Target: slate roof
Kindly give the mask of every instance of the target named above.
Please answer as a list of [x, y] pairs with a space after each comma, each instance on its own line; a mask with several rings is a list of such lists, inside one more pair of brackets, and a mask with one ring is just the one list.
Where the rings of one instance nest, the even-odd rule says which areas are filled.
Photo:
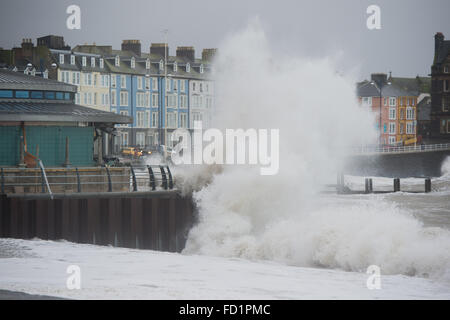
[[45, 79], [41, 77], [26, 75], [24, 73], [11, 71], [6, 69], [0, 69], [0, 89], [14, 89], [37, 90], [59, 91], [68, 92], [77, 92], [77, 88], [76, 86], [53, 80]]
[[[405, 78], [401, 78], [391, 77], [389, 80], [392, 84], [383, 86], [382, 91], [382, 96], [385, 97], [412, 96], [417, 96], [421, 93], [429, 93], [430, 87], [431, 79], [427, 77]], [[370, 81], [365, 80], [357, 84], [357, 96], [364, 97], [378, 97], [379, 93], [378, 89], [373, 85], [370, 84]]]
[[31, 121], [54, 122], [84, 122], [107, 123], [132, 123], [132, 118], [130, 117], [86, 107], [80, 106], [72, 103], [56, 102], [26, 101], [0, 100], [0, 119], [3, 121]]

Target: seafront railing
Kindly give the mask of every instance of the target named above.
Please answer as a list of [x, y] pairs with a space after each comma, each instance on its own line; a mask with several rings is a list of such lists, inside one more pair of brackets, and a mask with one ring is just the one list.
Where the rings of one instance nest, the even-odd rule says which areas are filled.
[[62, 168], [0, 168], [0, 193], [4, 194], [19, 193], [46, 193], [50, 194], [57, 193], [122, 192], [152, 191], [159, 190], [170, 190], [174, 188], [174, 179], [168, 165], [147, 165], [145, 166], [109, 167], [108, 166], [98, 167]]
[[369, 146], [351, 147], [350, 153], [354, 155], [377, 154], [403, 153], [428, 152], [438, 151], [445, 150], [450, 150], [450, 143], [443, 143], [441, 144], [429, 144], [409, 146], [382, 146], [384, 147], [376, 146]]

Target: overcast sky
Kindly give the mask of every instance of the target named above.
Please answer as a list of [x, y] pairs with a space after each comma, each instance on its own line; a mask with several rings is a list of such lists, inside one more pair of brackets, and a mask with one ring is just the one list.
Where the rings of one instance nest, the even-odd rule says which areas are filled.
[[[222, 39], [229, 33], [244, 28], [251, 17], [259, 17], [267, 33], [272, 48], [276, 51], [293, 56], [315, 57], [340, 56], [339, 71], [344, 73], [356, 67], [361, 79], [368, 78], [371, 72], [393, 72], [393, 76], [429, 75], [434, 52], [434, 35], [438, 30], [450, 39], [450, 0], [339, 0], [280, 0], [276, 1], [248, 0], [126, 0], [2, 0], [0, 7], [0, 47], [7, 48], [20, 45], [22, 38], [32, 38], [35, 44], [37, 37], [52, 34], [64, 36], [66, 43], [73, 47], [78, 44], [91, 43], [111, 45], [118, 50], [123, 39], [141, 39], [143, 51], [147, 51], [151, 42], [164, 42], [162, 29], [169, 29], [169, 40], [170, 54], [175, 54], [176, 46], [193, 45], [196, 49], [196, 55], [200, 57], [202, 48], [217, 47]], [[81, 7], [81, 30], [70, 30], [66, 28], [66, 9], [71, 3]], [[366, 10], [371, 3], [381, 7], [381, 30], [369, 30], [366, 26], [367, 15]]]

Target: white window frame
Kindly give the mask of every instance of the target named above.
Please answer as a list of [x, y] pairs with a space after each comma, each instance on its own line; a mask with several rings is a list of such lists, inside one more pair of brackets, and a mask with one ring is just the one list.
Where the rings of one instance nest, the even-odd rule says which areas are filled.
[[155, 112], [155, 111], [151, 113], [151, 127], [153, 128], [157, 128], [158, 126], [159, 119], [158, 118], [158, 112]]
[[159, 107], [159, 101], [158, 97], [159, 98], [157, 93], [153, 93], [151, 99], [152, 99], [151, 104], [151, 106], [155, 108]]
[[158, 91], [158, 83], [157, 78], [153, 77], [151, 80], [152, 84], [151, 83], [152, 87], [152, 91]]
[[117, 81], [116, 75], [111, 75], [111, 86], [112, 88], [116, 88], [116, 79]]
[[391, 135], [395, 135], [396, 133], [396, 123], [394, 122], [390, 122], [389, 125], [389, 134]]
[[70, 56], [70, 61], [71, 65], [75, 65], [75, 56], [73, 55]]
[[120, 57], [119, 56], [115, 56], [115, 65], [116, 67], [120, 67]]
[[120, 86], [122, 89], [126, 89], [126, 76], [124, 75], [120, 75]]
[[143, 83], [142, 79], [143, 80], [141, 76], [138, 76], [137, 79], [137, 86], [139, 90], [142, 90], [143, 88]]
[[150, 61], [148, 58], [146, 61], [146, 69], [149, 70], [150, 68]]
[[65, 61], [64, 57], [64, 54], [59, 54], [59, 62], [60, 64], [64, 64], [64, 59]]
[[187, 63], [186, 66], [186, 72], [190, 73], [191, 69], [190, 63]]
[[84, 55], [82, 58], [82, 66], [85, 67], [86, 67], [86, 62], [87, 64], [86, 58]]
[[395, 97], [389, 97], [389, 105], [390, 107], [395, 106], [396, 106], [397, 100], [397, 98]]
[[[138, 145], [142, 147], [143, 146], [145, 146], [145, 132], [136, 132], [136, 145]], [[141, 142], [143, 143], [140, 143]]]
[[131, 68], [134, 69], [135, 69], [135, 59], [136, 58], [132, 57], [130, 63]]
[[128, 106], [128, 92], [126, 91], [120, 91], [120, 106]]
[[93, 57], [91, 57], [91, 67], [95, 67], [95, 58]]
[[389, 120], [396, 120], [396, 108], [394, 107], [390, 107], [389, 110]]
[[102, 58], [100, 58], [99, 62], [100, 68], [102, 68], [103, 70], [104, 66], [104, 59]]

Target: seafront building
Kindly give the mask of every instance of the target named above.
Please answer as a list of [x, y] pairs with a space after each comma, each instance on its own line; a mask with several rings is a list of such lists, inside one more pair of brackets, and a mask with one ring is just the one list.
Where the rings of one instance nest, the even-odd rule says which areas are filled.
[[429, 78], [424, 77], [408, 78], [396, 78], [382, 73], [377, 74], [372, 74], [370, 81], [366, 80], [357, 84], [357, 94], [359, 102], [363, 107], [368, 108], [375, 114], [375, 126], [379, 133], [379, 143], [383, 145], [404, 145], [415, 144], [421, 141], [417, 134], [417, 105], [424, 96], [423, 94], [429, 90]]

